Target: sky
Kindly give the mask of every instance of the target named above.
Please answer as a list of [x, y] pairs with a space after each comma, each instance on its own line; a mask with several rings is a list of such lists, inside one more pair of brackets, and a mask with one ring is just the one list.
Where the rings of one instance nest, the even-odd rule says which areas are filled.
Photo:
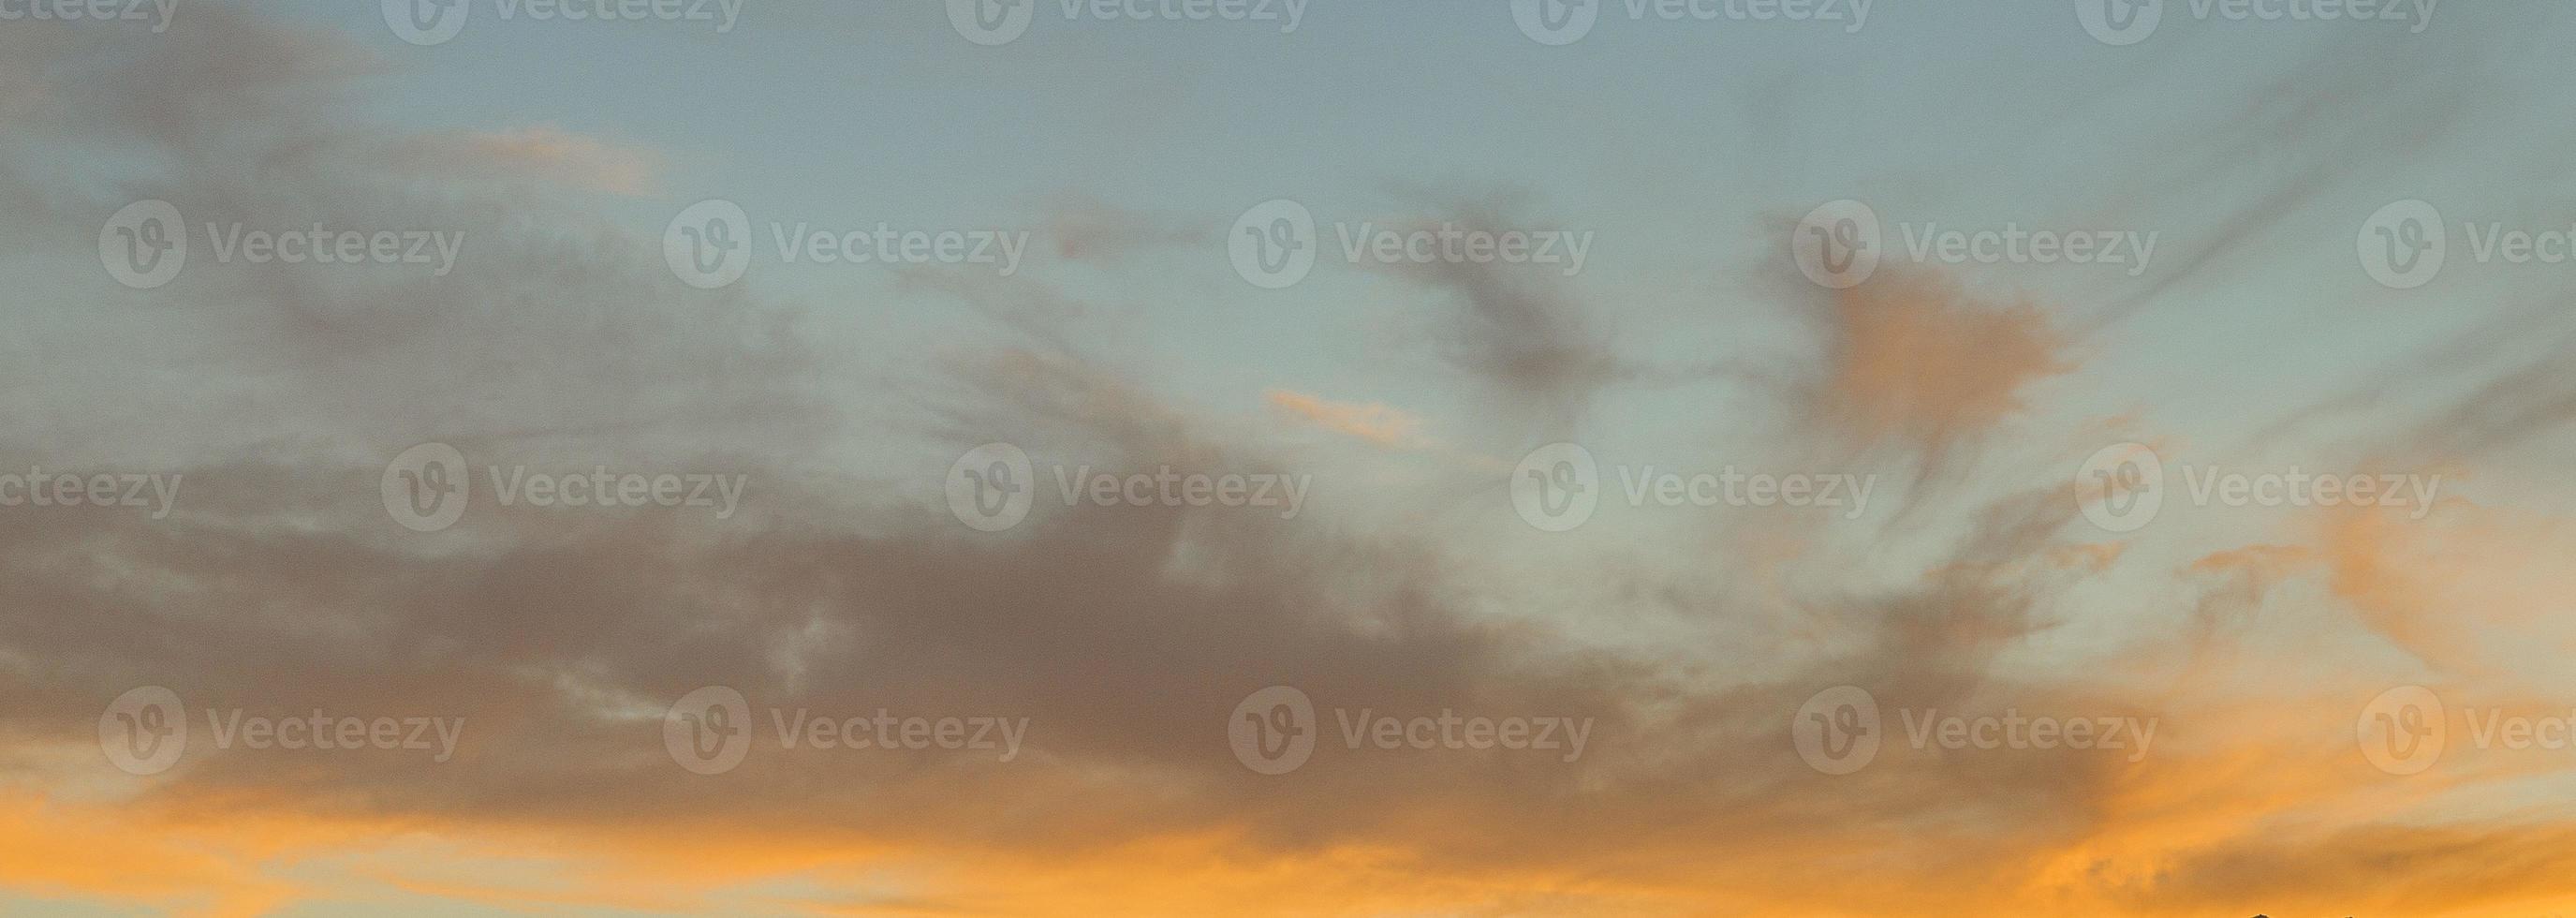
[[1996, 915], [2532, 916], [2576, 911], [2576, 577], [2576, 494], [2562, 474], [2576, 436], [2576, 185], [2557, 162], [2576, 125], [2561, 62], [2576, 15], [2541, 2], [2195, 0], [1430, 0], [455, 0], [0, 3], [0, 912], [37, 915]]

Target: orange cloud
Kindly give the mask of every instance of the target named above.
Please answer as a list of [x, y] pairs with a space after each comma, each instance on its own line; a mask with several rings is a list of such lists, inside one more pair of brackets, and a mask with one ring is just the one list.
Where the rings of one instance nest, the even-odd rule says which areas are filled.
[[405, 168], [470, 175], [497, 172], [535, 176], [579, 188], [633, 197], [652, 192], [658, 170], [657, 156], [645, 151], [618, 146], [548, 124], [507, 130], [456, 132], [409, 137], [398, 143], [395, 156]]
[[1264, 393], [1270, 405], [1298, 419], [1322, 428], [1390, 449], [1416, 449], [1428, 444], [1418, 433], [1421, 423], [1418, 418], [1406, 412], [1379, 403], [1359, 404], [1335, 402], [1292, 391], [1273, 389]]
[[1930, 271], [1883, 271], [1871, 281], [1839, 292], [1833, 297], [1827, 325], [1826, 373], [1816, 399], [1829, 421], [1864, 442], [1895, 438], [1937, 453], [1959, 438], [1984, 432], [2024, 409], [2025, 390], [2034, 382], [2075, 369], [2063, 354], [2068, 342], [2035, 305], [2025, 302], [1999, 306], [1977, 301], [1950, 278]]

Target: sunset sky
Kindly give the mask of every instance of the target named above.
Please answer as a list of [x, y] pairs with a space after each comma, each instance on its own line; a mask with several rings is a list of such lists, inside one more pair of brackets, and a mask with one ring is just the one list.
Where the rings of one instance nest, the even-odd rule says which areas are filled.
[[261, 0], [0, 1], [0, 913], [15, 915], [1005, 915], [2552, 916], [2576, 911], [2576, 358], [2576, 94], [2565, 89], [2576, 11], [2544, 1], [1822, 0]]

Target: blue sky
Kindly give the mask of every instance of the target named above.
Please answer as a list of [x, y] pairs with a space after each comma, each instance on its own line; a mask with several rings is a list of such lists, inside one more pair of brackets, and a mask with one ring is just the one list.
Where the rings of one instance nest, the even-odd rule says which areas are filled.
[[[1299, 913], [1800, 914], [2516, 914], [2558, 906], [2576, 827], [2564, 761], [2457, 739], [2438, 767], [2376, 747], [2371, 718], [2419, 687], [2468, 717], [2569, 709], [2567, 596], [2570, 261], [2482, 255], [2485, 226], [2576, 238], [2561, 62], [2572, 15], [2550, 3], [2435, 4], [2430, 22], [2241, 21], [2168, 0], [2151, 35], [2124, 45], [2087, 31], [2084, 0], [1871, 4], [1866, 24], [1633, 18], [1617, 0], [1572, 44], [1534, 41], [1505, 2], [1311, 3], [1293, 33], [1268, 23], [1069, 21], [1052, 0], [1007, 44], [970, 42], [939, 2], [743, 2], [739, 23], [510, 21], [480, 0], [453, 41], [405, 42], [370, 2], [188, 3], [165, 35], [110, 23], [0, 22], [0, 229], [12, 327], [0, 349], [0, 827], [0, 902], [40, 911], [466, 914], [520, 907], [804, 914], [845, 910], [1191, 914], [1256, 902]], [[1017, 715], [1036, 723], [1024, 758], [756, 747], [746, 765], [699, 770], [669, 729], [711, 687], [783, 710]], [[473, 725], [453, 762], [199, 745], [152, 770], [109, 740], [132, 692], [156, 687], [210, 710], [452, 716]], [[463, 234], [454, 272], [233, 258], [198, 232], [176, 277], [139, 281], [143, 204], [210, 226]], [[734, 475], [751, 483], [739, 515], [642, 502], [551, 505], [474, 492], [445, 523], [422, 520], [427, 445], [456, 451], [466, 471]], [[1330, 713], [1459, 711], [1600, 721], [1583, 759], [1333, 744]], [[1072, 470], [1312, 483], [1302, 512], [1130, 497], [985, 510], [987, 474], [1048, 490]], [[1906, 746], [1900, 715], [2010, 712], [2163, 723], [2150, 750]], [[869, 230], [992, 233], [1028, 246], [1021, 264], [782, 264], [772, 229]], [[1580, 238], [1582, 267], [1344, 257], [1341, 234], [1365, 225]], [[1915, 261], [1914, 238], [2011, 229], [2153, 244], [2146, 264]], [[1866, 507], [1621, 496], [1647, 471], [1866, 481]], [[8, 502], [34, 467], [186, 478], [170, 514]], [[1272, 287], [1229, 255], [1240, 215], [1278, 198], [1314, 218], [1312, 273]], [[683, 210], [712, 200], [744, 211], [751, 263], [730, 283], [667, 262]], [[2281, 485], [2284, 473], [2426, 484], [2405, 500], [2358, 507], [2196, 495], [2204, 475]], [[1853, 773], [1814, 758], [1808, 708], [1849, 687], [1884, 709], [1885, 751]], [[1238, 714], [1276, 687], [1298, 687], [1324, 751], [1274, 772], [1245, 752]], [[1819, 205], [1856, 200], [1881, 228], [1865, 278], [1808, 264]], [[2393, 284], [2375, 233], [2418, 199], [2449, 234], [2443, 268]], [[1598, 465], [1592, 505], [1562, 517], [1553, 460], [1562, 444]], [[2161, 513], [2114, 510], [2111, 475], [2154, 457]]]

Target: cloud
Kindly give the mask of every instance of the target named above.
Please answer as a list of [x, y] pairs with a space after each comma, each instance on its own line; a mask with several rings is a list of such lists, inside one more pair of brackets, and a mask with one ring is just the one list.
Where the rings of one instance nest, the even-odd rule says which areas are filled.
[[1378, 403], [1359, 404], [1335, 402], [1292, 391], [1273, 389], [1264, 394], [1270, 405], [1292, 417], [1325, 429], [1388, 449], [1414, 449], [1426, 444], [1419, 435], [1420, 419], [1406, 412]]
[[[1450, 367], [1478, 385], [1501, 430], [1522, 434], [1519, 445], [1569, 437], [1605, 388], [1638, 375], [1614, 353], [1610, 337], [1590, 308], [1578, 300], [1558, 269], [1456, 259], [1387, 265], [1385, 271], [1445, 296], [1448, 308], [1436, 313], [1429, 334], [1433, 350]], [[1502, 202], [1467, 202], [1448, 210], [1446, 221], [1467, 232], [1504, 232], [1513, 226]], [[1439, 227], [1442, 221], [1416, 220], [1422, 227]]]
[[[1211, 408], [1168, 380], [1130, 311], [1044, 278], [903, 272], [890, 291], [985, 320], [931, 328], [931, 358], [862, 360], [880, 302], [682, 288], [659, 263], [658, 241], [597, 213], [597, 192], [653, 197], [652, 154], [546, 127], [414, 132], [372, 116], [366, 82], [383, 64], [352, 43], [218, 6], [164, 37], [4, 38], [9, 139], [98, 154], [7, 159], [8, 231], [49, 245], [38, 271], [67, 305], [27, 302], [0, 452], [53, 466], [183, 474], [178, 511], [161, 520], [109, 506], [0, 513], [0, 874], [11, 893], [218, 912], [381, 904], [776, 911], [1968, 914], [2513, 910], [2553, 897], [2569, 822], [2511, 785], [2553, 776], [2555, 760], [2486, 752], [2413, 782], [2370, 769], [2352, 740], [2357, 706], [2400, 679], [2476, 688], [2461, 700], [2538, 706], [2564, 653], [2544, 614], [2563, 596], [2564, 523], [2449, 504], [2428, 523], [2280, 515], [2257, 542], [2167, 526], [2183, 560], [2084, 531], [2063, 469], [2023, 467], [2004, 448], [2060, 389], [2090, 383], [2054, 301], [1986, 296], [1957, 278], [1891, 270], [1849, 293], [1810, 300], [1813, 338], [1778, 344], [1784, 385], [1728, 395], [1788, 418], [1762, 456], [1842, 458], [1863, 471], [1945, 475], [1938, 520], [1799, 522], [1745, 508], [1612, 507], [1578, 533], [1539, 533], [1514, 518], [1501, 469], [1456, 461], [1392, 482], [1310, 466], [1298, 428]], [[1668, 375], [1622, 347], [1636, 331], [1583, 283], [1496, 265], [1392, 267], [1397, 302], [1420, 300], [1435, 358], [1415, 368], [1477, 402], [1438, 432], [1486, 448], [1632, 417], [1631, 384]], [[474, 240], [451, 278], [211, 264], [152, 294], [109, 288], [86, 247], [117, 202], [146, 195], [218, 221], [456, 228]], [[173, 771], [140, 778], [104, 764], [96, 724], [107, 702], [141, 684], [170, 687], [194, 713], [462, 718], [457, 757], [195, 746]], [[488, 468], [713, 472], [751, 481], [742, 516], [490, 502]], [[1218, 475], [1309, 475], [1344, 508], [1291, 520], [1219, 506], [1060, 500], [1061, 475], [1169, 470]], [[1021, 752], [783, 749], [772, 717], [877, 713], [1028, 718]], [[2515, 428], [2560, 420], [2553, 379], [2476, 367], [2465, 389], [2498, 398], [2371, 430], [2434, 455], [2492, 456]], [[1566, 716], [1591, 725], [1581, 758], [1491, 748], [1379, 750], [1341, 738], [1357, 716]], [[1918, 745], [1908, 719], [1938, 715], [2154, 720], [2151, 751]], [[460, 448], [487, 497], [447, 532], [414, 534], [387, 515], [380, 486], [391, 455], [432, 438]], [[737, 770], [699, 776], [671, 761], [660, 718], [676, 698], [718, 684], [752, 703], [756, 747]], [[1318, 705], [1316, 756], [1286, 776], [1249, 771], [1226, 740], [1236, 703], [1269, 685], [1297, 686]], [[1798, 756], [1791, 717], [1820, 690], [1849, 684], [1883, 706], [1881, 758], [1851, 775], [1825, 775]], [[999, 440], [1033, 457], [1031, 514], [1004, 533], [953, 519], [943, 476], [965, 449]], [[1202, 221], [1083, 202], [1061, 207], [1059, 246], [1077, 261], [1190, 243]], [[1293, 421], [1400, 451], [1433, 442], [1409, 410], [1271, 388], [1264, 404]], [[1461, 223], [1504, 227], [1502, 205], [1464, 205]]]
[[657, 157], [649, 152], [614, 146], [603, 141], [548, 125], [496, 131], [468, 131], [407, 137], [391, 145], [392, 166], [406, 172], [469, 178], [497, 172], [533, 176], [569, 186], [628, 196], [640, 196], [656, 189]]
[[1927, 269], [1883, 271], [1870, 282], [1832, 293], [1827, 311], [1813, 321], [1821, 334], [1822, 359], [1802, 394], [1814, 421], [1854, 447], [1897, 446], [1921, 454], [1928, 468], [1941, 468], [1954, 452], [2024, 414], [2033, 386], [2075, 369], [2065, 336], [2037, 304], [2026, 301], [1996, 303], [1969, 294], [1957, 280]]
[[1121, 207], [1094, 196], [1078, 194], [1062, 194], [1049, 199], [1044, 216], [1045, 235], [1054, 240], [1058, 257], [1073, 261], [1115, 262], [1141, 251], [1169, 247], [1218, 244], [1220, 226], [1213, 219], [1190, 219], [1151, 214]]

